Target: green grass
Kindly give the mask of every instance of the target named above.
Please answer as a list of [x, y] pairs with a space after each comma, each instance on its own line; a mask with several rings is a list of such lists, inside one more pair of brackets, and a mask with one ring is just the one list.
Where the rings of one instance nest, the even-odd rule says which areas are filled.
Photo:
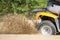
[[35, 0], [39, 2], [39, 5], [35, 6], [32, 7], [34, 8], [46, 8], [47, 6], [48, 0]]

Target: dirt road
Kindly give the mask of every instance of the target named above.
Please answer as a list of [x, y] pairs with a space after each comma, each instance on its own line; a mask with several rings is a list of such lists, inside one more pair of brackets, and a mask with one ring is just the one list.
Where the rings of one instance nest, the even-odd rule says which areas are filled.
[[[25, 34], [24, 35], [22, 34], [22, 35], [21, 34], [0, 34], [0, 40], [60, 40], [60, 35], [48, 36], [45, 35], [45, 36], [41, 34], [28, 35], [28, 34]], [[0, 29], [2, 28], [3, 25], [3, 28], [5, 28], [6, 29], [6, 26], [4, 26], [3, 24], [4, 24], [4, 22], [0, 22]], [[14, 24], [14, 27], [12, 26], [13, 28], [15, 27], [15, 24], [16, 22], [13, 23]], [[29, 20], [29, 22], [28, 23], [33, 23]], [[28, 29], [28, 32], [31, 32], [31, 31], [29, 31], [29, 29]], [[18, 17], [18, 20], [20, 17]], [[18, 24], [20, 21], [18, 21]], [[3, 31], [6, 31], [3, 29]], [[19, 33], [21, 30], [19, 30]], [[7, 20], [6, 22], [8, 22]], [[2, 32], [2, 30], [0, 30]], [[10, 31], [7, 31], [10, 32]], [[10, 23], [10, 21], [9, 22]], [[10, 26], [10, 27], [12, 27]], [[10, 17], [9, 17], [10, 18]], [[16, 17], [15, 18], [16, 18]], [[13, 20], [14, 21], [14, 20]], [[6, 25], [7, 25], [7, 24]], [[20, 24], [19, 24], [20, 25]], [[29, 25], [28, 26], [29, 26]], [[25, 27], [25, 26], [24, 26]], [[18, 28], [19, 28], [19, 27]], [[30, 27], [29, 27], [30, 28]], [[16, 30], [16, 29], [15, 30]], [[13, 31], [14, 32], [14, 31]], [[25, 32], [25, 31], [24, 31]]]
[[0, 40], [60, 40], [60, 35], [50, 36], [45, 36], [40, 34], [32, 35], [24, 35], [16, 34], [18, 35], [14, 34], [0, 34]]

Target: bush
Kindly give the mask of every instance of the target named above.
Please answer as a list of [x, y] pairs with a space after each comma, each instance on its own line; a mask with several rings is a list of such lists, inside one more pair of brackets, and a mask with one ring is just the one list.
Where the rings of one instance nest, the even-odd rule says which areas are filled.
[[44, 7], [45, 9], [47, 2], [47, 0], [0, 0], [0, 15], [2, 15], [8, 13], [17, 13], [15, 12], [20, 13], [22, 12], [23, 13], [28, 10], [31, 10], [35, 8], [43, 8]]

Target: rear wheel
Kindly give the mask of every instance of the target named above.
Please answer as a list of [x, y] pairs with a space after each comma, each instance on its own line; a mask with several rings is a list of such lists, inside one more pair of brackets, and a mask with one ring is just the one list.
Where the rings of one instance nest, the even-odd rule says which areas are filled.
[[38, 30], [44, 35], [55, 35], [56, 33], [56, 29], [54, 25], [51, 21], [44, 21], [38, 26]]

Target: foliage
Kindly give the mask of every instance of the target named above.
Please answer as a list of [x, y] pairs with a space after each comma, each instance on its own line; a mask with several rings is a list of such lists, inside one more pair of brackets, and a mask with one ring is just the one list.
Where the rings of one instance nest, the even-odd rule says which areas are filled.
[[34, 9], [35, 8], [46, 8], [47, 4], [47, 0], [0, 0], [0, 14], [13, 13], [14, 12], [15, 13], [19, 13], [23, 12]]

